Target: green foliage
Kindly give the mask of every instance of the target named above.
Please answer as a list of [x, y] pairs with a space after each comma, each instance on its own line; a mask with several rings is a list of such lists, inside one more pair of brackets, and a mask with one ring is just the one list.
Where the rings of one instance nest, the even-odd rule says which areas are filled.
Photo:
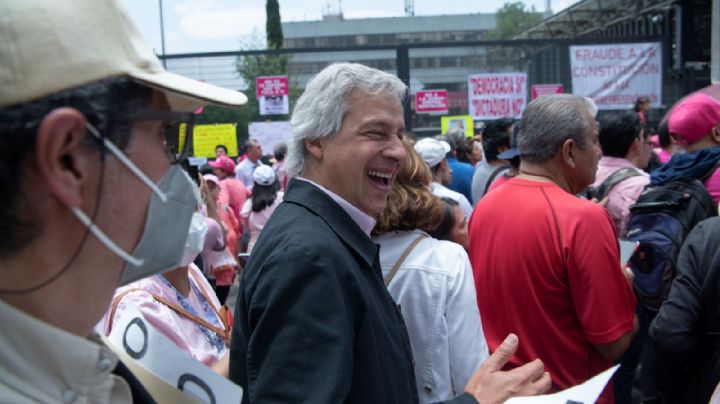
[[536, 11], [534, 6], [526, 9], [523, 2], [518, 1], [507, 3], [501, 8], [496, 11], [496, 28], [487, 34], [485, 38], [497, 40], [509, 39], [539, 24], [543, 19], [542, 13]]
[[283, 36], [278, 0], [266, 0], [266, 29], [267, 47], [270, 49], [277, 49], [282, 47], [283, 43]]

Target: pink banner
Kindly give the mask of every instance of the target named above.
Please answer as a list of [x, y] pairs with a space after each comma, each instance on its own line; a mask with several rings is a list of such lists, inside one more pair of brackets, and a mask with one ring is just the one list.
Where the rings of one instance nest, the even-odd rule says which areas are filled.
[[256, 96], [258, 99], [262, 97], [271, 97], [288, 96], [288, 76], [261, 76], [256, 78]]
[[447, 113], [449, 104], [448, 94], [447, 90], [421, 90], [416, 92], [416, 113]]

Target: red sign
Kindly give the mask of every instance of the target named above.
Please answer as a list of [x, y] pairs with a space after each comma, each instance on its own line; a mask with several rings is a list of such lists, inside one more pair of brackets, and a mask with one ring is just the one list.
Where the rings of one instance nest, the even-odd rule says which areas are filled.
[[531, 101], [543, 95], [554, 94], [561, 94], [565, 91], [562, 84], [538, 84], [531, 86]]
[[447, 90], [422, 90], [416, 92], [416, 113], [447, 113], [449, 103]]
[[276, 97], [288, 95], [288, 76], [261, 76], [256, 78], [256, 96], [259, 100], [260, 97]]

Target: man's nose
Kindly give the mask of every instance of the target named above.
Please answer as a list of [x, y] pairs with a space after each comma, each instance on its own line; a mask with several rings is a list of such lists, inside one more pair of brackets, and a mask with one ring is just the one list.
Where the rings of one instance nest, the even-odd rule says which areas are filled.
[[407, 154], [401, 140], [399, 138], [395, 138], [385, 150], [384, 155], [389, 158], [402, 162], [406, 160]]

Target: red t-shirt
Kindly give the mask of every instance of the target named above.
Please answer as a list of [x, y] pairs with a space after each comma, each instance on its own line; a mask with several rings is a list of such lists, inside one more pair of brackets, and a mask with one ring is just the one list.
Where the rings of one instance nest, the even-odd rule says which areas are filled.
[[[621, 270], [618, 243], [610, 216], [601, 206], [569, 194], [554, 184], [515, 178], [483, 197], [475, 208], [469, 224], [469, 253], [475, 278], [478, 302], [487, 341], [491, 351], [495, 350], [509, 332], [519, 336], [519, 348], [508, 364], [514, 368], [540, 357], [553, 382], [552, 391], [558, 391], [583, 382], [612, 365], [593, 345], [613, 342], [633, 329], [636, 299]], [[607, 387], [599, 402], [612, 402], [612, 389]]]

